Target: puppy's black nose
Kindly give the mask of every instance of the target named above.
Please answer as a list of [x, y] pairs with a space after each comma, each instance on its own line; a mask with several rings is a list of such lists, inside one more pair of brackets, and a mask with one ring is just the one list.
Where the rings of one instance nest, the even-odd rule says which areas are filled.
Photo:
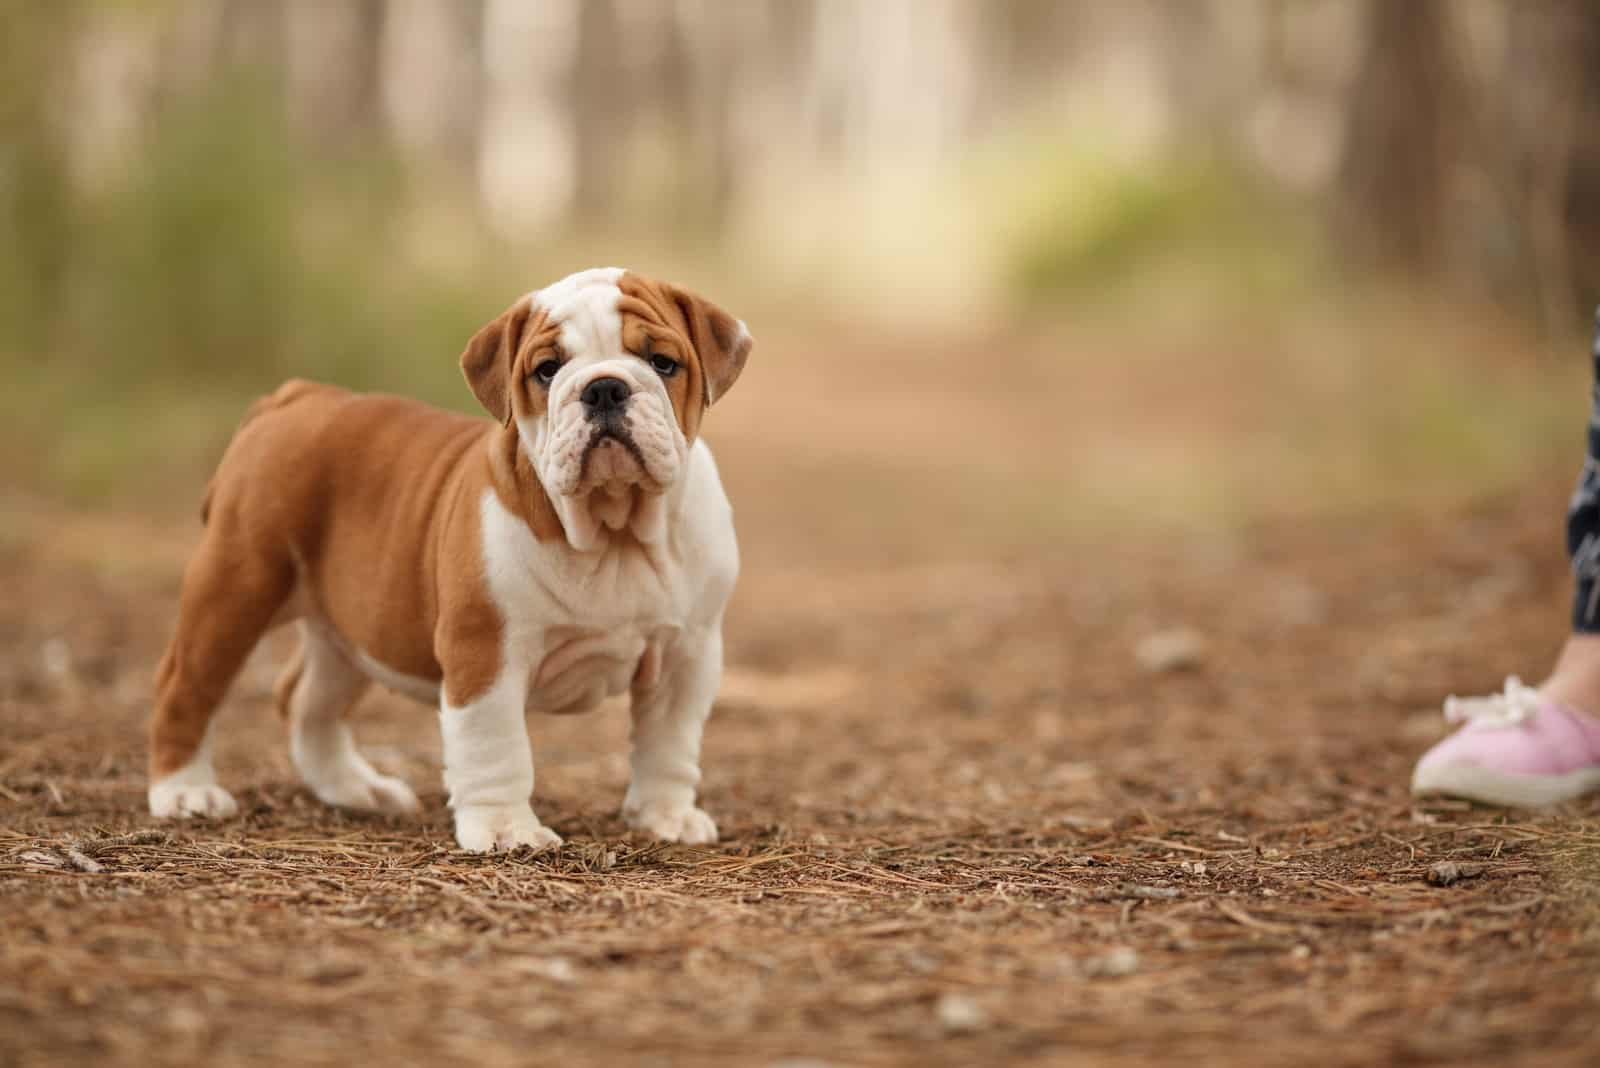
[[583, 390], [580, 396], [581, 401], [591, 414], [616, 411], [623, 407], [630, 394], [630, 389], [623, 380], [613, 377], [603, 377], [591, 381]]

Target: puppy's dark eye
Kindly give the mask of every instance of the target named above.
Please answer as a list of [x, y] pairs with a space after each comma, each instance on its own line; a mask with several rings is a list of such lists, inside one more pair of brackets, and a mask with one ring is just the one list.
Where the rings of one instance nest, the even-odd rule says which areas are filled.
[[542, 386], [549, 386], [563, 365], [557, 359], [546, 359], [536, 366], [533, 372], [533, 376]]
[[679, 369], [679, 364], [669, 356], [654, 354], [649, 357], [649, 361], [653, 369], [663, 378], [671, 378]]

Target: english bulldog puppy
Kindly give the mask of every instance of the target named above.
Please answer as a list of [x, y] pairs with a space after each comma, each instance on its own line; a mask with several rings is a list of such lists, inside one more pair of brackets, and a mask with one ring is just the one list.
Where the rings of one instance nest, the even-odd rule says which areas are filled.
[[156, 817], [230, 817], [238, 806], [213, 773], [210, 729], [214, 712], [246, 657], [267, 629], [293, 621], [300, 643], [275, 688], [294, 766], [314, 794], [328, 805], [379, 812], [415, 812], [419, 801], [406, 782], [377, 772], [355, 746], [344, 715], [372, 682], [439, 707], [445, 779], [458, 845], [472, 851], [560, 845], [530, 807], [534, 770], [525, 712], [575, 713], [627, 691], [632, 705], [631, 781], [621, 808], [628, 826], [661, 841], [715, 842], [717, 825], [696, 803], [702, 729], [721, 680], [723, 612], [738, 573], [732, 514], [710, 451], [698, 437], [705, 411], [732, 388], [753, 345], [744, 324], [696, 294], [622, 269], [583, 270], [519, 300], [473, 336], [459, 362], [489, 420], [450, 413], [411, 400], [292, 380], [253, 406], [225, 452], [202, 505], [205, 534], [184, 575], [176, 632], [159, 665], [150, 735], [148, 807]]

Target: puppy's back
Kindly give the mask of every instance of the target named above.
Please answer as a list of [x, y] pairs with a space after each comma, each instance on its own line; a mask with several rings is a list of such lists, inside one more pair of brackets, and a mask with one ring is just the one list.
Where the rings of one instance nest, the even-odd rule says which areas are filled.
[[[463, 451], [492, 426], [483, 419], [438, 409], [404, 397], [353, 392], [329, 385], [294, 378], [252, 404], [229, 443], [208, 486], [201, 515], [208, 526], [222, 518], [231, 527], [246, 526], [277, 541], [286, 538], [303, 551], [315, 551], [305, 540], [308, 524], [319, 528], [337, 510], [390, 512], [403, 505], [425, 506], [436, 501]], [[416, 500], [416, 490], [425, 490], [424, 500]], [[413, 524], [423, 516], [408, 515]]]

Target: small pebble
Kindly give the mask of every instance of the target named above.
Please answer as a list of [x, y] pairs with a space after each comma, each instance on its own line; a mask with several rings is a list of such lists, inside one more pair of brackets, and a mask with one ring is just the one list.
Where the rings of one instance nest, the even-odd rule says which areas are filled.
[[1140, 961], [1137, 951], [1130, 947], [1120, 946], [1085, 962], [1084, 974], [1091, 977], [1122, 977], [1132, 974], [1138, 970]]
[[72, 659], [69, 646], [63, 639], [53, 638], [46, 641], [41, 648], [41, 660], [45, 671], [54, 678], [63, 679], [70, 675], [72, 668]]
[[545, 978], [566, 986], [576, 981], [576, 973], [572, 964], [563, 957], [523, 961], [519, 969], [525, 973]]
[[1135, 650], [1135, 657], [1140, 667], [1148, 673], [1157, 674], [1189, 670], [1199, 667], [1205, 656], [1205, 640], [1198, 632], [1190, 628], [1176, 628], [1150, 634], [1139, 642]]
[[198, 1039], [208, 1031], [209, 1025], [206, 1015], [194, 1007], [182, 1005], [171, 1008], [166, 1015], [166, 1023], [168, 1031], [183, 1038]]
[[1426, 878], [1429, 883], [1438, 886], [1448, 886], [1460, 880], [1473, 878], [1482, 874], [1484, 868], [1482, 864], [1460, 863], [1449, 861], [1439, 861], [1429, 867]]
[[936, 1014], [940, 1025], [946, 1033], [953, 1034], [971, 1033], [982, 1029], [988, 1022], [987, 1015], [981, 1006], [969, 996], [953, 993], [947, 993], [940, 997], [936, 1007]]

